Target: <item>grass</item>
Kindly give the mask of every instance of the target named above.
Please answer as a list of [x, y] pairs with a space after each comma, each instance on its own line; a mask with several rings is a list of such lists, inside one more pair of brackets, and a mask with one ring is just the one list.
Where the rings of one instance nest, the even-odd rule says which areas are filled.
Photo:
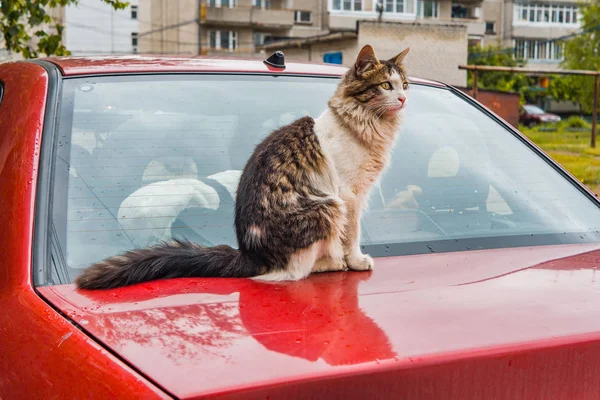
[[585, 130], [569, 131], [567, 122], [562, 122], [556, 125], [556, 130], [550, 131], [542, 127], [530, 128], [520, 127], [521, 131], [576, 177], [597, 193], [600, 191], [600, 148], [590, 148], [591, 127], [586, 126]]

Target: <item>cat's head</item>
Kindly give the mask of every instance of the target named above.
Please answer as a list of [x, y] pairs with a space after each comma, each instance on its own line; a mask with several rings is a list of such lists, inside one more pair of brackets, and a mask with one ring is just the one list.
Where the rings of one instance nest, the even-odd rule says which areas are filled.
[[361, 50], [354, 64], [342, 79], [338, 93], [344, 102], [350, 102], [379, 118], [395, 118], [404, 107], [408, 93], [408, 80], [403, 61], [409, 51], [409, 47], [388, 60], [379, 60], [376, 56], [374, 50], [370, 45], [366, 45]]

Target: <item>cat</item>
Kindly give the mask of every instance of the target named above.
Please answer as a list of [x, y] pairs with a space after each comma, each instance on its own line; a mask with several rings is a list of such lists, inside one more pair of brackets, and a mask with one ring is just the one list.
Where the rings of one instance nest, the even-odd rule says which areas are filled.
[[87, 289], [113, 288], [152, 280], [182, 277], [250, 277], [266, 281], [297, 280], [305, 278], [312, 272], [373, 269], [373, 259], [360, 250], [360, 219], [369, 191], [388, 163], [402, 117], [408, 89], [408, 81], [403, 61], [410, 48], [387, 60], [378, 60], [371, 45], [366, 45], [361, 49], [353, 65], [342, 78], [325, 111], [316, 119], [306, 116], [274, 131], [258, 144], [243, 169], [236, 195], [235, 226], [239, 249], [224, 245], [208, 247], [181, 240], [173, 240], [108, 258], [85, 269], [75, 280], [76, 287]]

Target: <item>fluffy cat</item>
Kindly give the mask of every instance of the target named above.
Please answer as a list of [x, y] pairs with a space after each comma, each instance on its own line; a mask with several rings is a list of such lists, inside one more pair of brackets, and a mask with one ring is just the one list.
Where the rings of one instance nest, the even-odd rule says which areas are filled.
[[78, 287], [88, 289], [112, 288], [151, 280], [180, 277], [252, 277], [263, 280], [300, 280], [312, 272], [373, 269], [373, 259], [360, 251], [360, 217], [370, 188], [386, 166], [395, 140], [407, 94], [408, 83], [403, 61], [408, 48], [389, 60], [378, 60], [372, 47], [367, 45], [360, 52], [354, 64], [343, 77], [325, 112], [317, 118], [304, 117], [273, 132], [256, 147], [244, 169], [238, 186], [235, 208], [235, 225], [239, 251], [225, 245], [206, 247], [185, 241], [172, 241], [146, 248], [133, 250], [97, 263], [86, 269], [75, 281]]

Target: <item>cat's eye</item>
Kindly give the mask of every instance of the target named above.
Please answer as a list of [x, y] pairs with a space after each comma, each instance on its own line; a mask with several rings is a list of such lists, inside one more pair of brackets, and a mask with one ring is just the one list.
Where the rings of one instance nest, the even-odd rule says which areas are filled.
[[406, 90], [407, 90], [409, 85], [408, 82], [404, 82], [403, 85], [403, 89]]
[[383, 82], [379, 85], [385, 90], [391, 90], [392, 87], [390, 83], [388, 82]]

